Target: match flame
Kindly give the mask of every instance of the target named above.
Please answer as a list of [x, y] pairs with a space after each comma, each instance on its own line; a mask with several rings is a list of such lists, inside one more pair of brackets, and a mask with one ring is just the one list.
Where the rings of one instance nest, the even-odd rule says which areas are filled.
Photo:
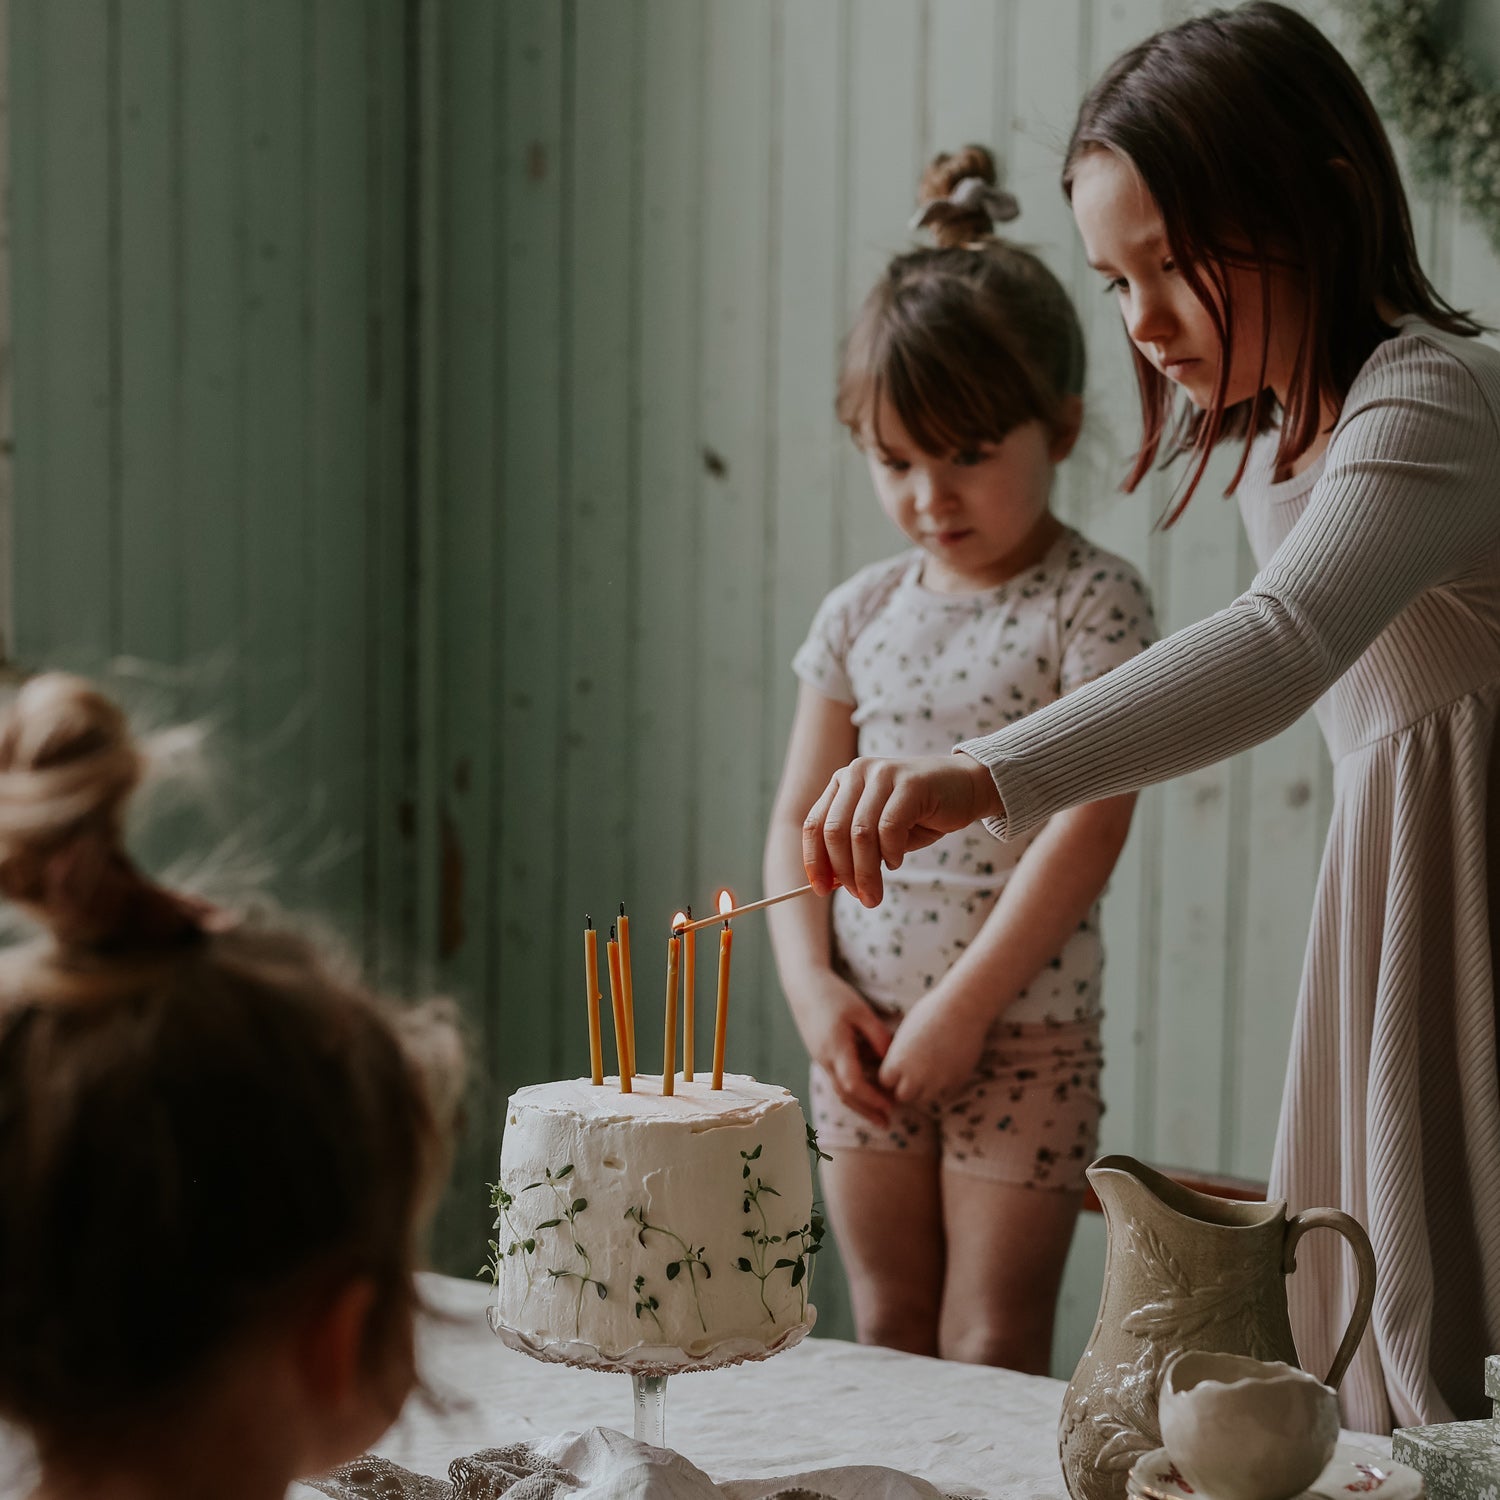
[[686, 913], [681, 910], [675, 913], [671, 923], [671, 931], [674, 933], [678, 932], [686, 923], [688, 919]]
[[731, 892], [726, 888], [720, 891], [717, 900], [717, 910], [721, 916], [726, 915], [734, 908], [734, 899]]

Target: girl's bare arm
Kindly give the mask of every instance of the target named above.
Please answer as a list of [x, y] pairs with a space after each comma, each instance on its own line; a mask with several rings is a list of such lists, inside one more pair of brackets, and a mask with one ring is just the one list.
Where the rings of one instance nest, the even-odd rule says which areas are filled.
[[[833, 972], [827, 897], [795, 900], [769, 909], [766, 914], [779, 976], [796, 1024], [812, 1058], [825, 1068], [844, 1103], [882, 1125], [888, 1116], [889, 1099], [867, 1075], [861, 1054], [861, 1037], [878, 1058], [889, 1044], [889, 1031], [858, 994]], [[780, 783], [771, 814], [764, 857], [765, 890], [780, 891], [803, 883], [806, 878], [802, 857], [802, 825], [807, 812], [833, 774], [855, 756], [858, 742], [850, 705], [833, 700], [802, 683]]]

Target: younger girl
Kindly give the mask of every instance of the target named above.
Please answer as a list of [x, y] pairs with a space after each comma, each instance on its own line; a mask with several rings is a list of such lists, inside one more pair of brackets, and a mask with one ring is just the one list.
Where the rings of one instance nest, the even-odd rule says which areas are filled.
[[291, 931], [240, 921], [146, 881], [121, 850], [121, 816], [144, 762], [118, 709], [79, 680], [54, 674], [29, 682], [0, 722], [0, 891], [43, 924], [47, 937], [3, 955], [0, 980], [0, 1411], [33, 1438], [41, 1472], [34, 1499], [279, 1500], [293, 1477], [323, 1470], [364, 1450], [393, 1419], [413, 1382], [414, 1259], [442, 1157], [439, 1094], [430, 1093], [415, 1054], [429, 1057], [429, 1084], [456, 1071], [456, 1033], [431, 1010], [396, 1021], [386, 1007]]
[[[1134, 798], [1128, 795], [1064, 814], [1003, 849], [976, 832], [958, 832], [907, 863], [877, 912], [840, 891], [829, 909], [804, 902], [772, 909], [772, 936], [784, 990], [813, 1061], [812, 1106], [821, 1141], [834, 1155], [824, 1174], [830, 1215], [848, 1271], [859, 1338], [921, 1353], [1046, 1372], [1057, 1288], [1100, 1118], [1098, 899], [1126, 836]], [[867, 299], [845, 349], [836, 410], [865, 454], [880, 504], [914, 548], [857, 574], [826, 598], [794, 663], [801, 690], [765, 855], [768, 890], [802, 881], [801, 823], [830, 775], [854, 755], [928, 754], [1014, 721], [1107, 671], [1152, 641], [1150, 604], [1136, 571], [1060, 522], [1049, 509], [1054, 470], [1079, 435], [1084, 365], [1081, 331], [1065, 292], [1035, 256], [991, 236], [991, 211], [1015, 208], [997, 189], [990, 153], [973, 147], [935, 160], [922, 185], [939, 248], [898, 256]]]
[[[1370, 1330], [1343, 1385], [1345, 1425], [1368, 1431], [1482, 1414], [1483, 1358], [1500, 1348], [1500, 1079], [1496, 1046], [1500, 833], [1500, 356], [1434, 291], [1418, 264], [1404, 191], [1378, 116], [1347, 64], [1308, 20], [1281, 5], [1258, 3], [1195, 18], [1151, 38], [1118, 60], [1084, 100], [1063, 175], [1089, 259], [1114, 295], [1134, 352], [1146, 428], [1132, 483], [1166, 450], [1204, 459], [1221, 437], [1245, 439], [1237, 496], [1261, 569], [1246, 594], [1097, 683], [1020, 723], [927, 761], [858, 763], [839, 772], [808, 816], [806, 858], [814, 882], [880, 900], [880, 866], [984, 815], [1000, 838], [1017, 839], [1067, 807], [1187, 772], [1267, 739], [1314, 705], [1335, 761], [1335, 805], [1313, 917], [1272, 1174], [1272, 1191], [1293, 1209], [1336, 1205], [1368, 1224], [1379, 1273]], [[1288, 1284], [1298, 1351], [1306, 1368], [1327, 1370], [1354, 1296], [1353, 1269], [1330, 1236], [1307, 1236]]]

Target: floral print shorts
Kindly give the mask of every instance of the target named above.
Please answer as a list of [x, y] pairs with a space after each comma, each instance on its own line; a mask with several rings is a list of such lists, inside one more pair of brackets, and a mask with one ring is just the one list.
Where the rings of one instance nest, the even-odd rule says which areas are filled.
[[[997, 1022], [991, 1029], [975, 1073], [962, 1088], [937, 1102], [893, 1108], [888, 1126], [882, 1128], [845, 1107], [822, 1068], [812, 1065], [810, 1103], [820, 1145], [826, 1150], [902, 1151], [939, 1158], [943, 1167], [1001, 1182], [1049, 1190], [1082, 1190], [1086, 1185], [1084, 1170], [1096, 1157], [1102, 1104], [1100, 1081], [1102, 1057], [1098, 1016], [1080, 1022]], [[899, 1027], [900, 1012], [878, 1005], [872, 1008]]]

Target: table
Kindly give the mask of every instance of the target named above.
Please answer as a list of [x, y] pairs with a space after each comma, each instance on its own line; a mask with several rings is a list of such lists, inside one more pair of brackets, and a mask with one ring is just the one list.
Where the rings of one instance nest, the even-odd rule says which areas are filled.
[[[1012, 1500], [1068, 1500], [1057, 1458], [1056, 1431], [1065, 1383], [994, 1368], [970, 1366], [830, 1339], [813, 1338], [765, 1362], [672, 1377], [667, 1384], [667, 1442], [716, 1479], [768, 1477], [845, 1464], [881, 1464], [921, 1476], [945, 1491], [971, 1490]], [[406, 1469], [441, 1476], [451, 1459], [488, 1445], [535, 1440], [599, 1425], [632, 1430], [630, 1378], [543, 1364], [507, 1349], [490, 1331], [484, 1317], [488, 1284], [428, 1276], [420, 1283], [430, 1306], [450, 1320], [424, 1334], [424, 1367], [436, 1389], [452, 1391], [457, 1404], [446, 1414], [433, 1414], [414, 1402], [377, 1450]], [[1389, 1455], [1389, 1439], [1351, 1436], [1351, 1441]], [[312, 1491], [296, 1490], [297, 1500], [316, 1500]]]
[[[923, 1477], [944, 1491], [971, 1491], [1012, 1500], [1067, 1500], [1056, 1452], [1056, 1427], [1065, 1385], [1059, 1381], [920, 1357], [828, 1339], [812, 1338], [766, 1362], [673, 1377], [668, 1384], [666, 1428], [669, 1444], [716, 1479], [754, 1479], [846, 1464], [881, 1464]], [[534, 1441], [599, 1425], [631, 1431], [632, 1409], [629, 1377], [543, 1364], [507, 1349], [490, 1331], [484, 1317], [488, 1285], [425, 1274], [420, 1293], [433, 1313], [420, 1335], [422, 1368], [442, 1410], [415, 1398], [376, 1450], [411, 1471], [443, 1477], [450, 1461], [484, 1447]], [[1388, 1455], [1389, 1439], [1353, 1436], [1350, 1440]], [[322, 1500], [314, 1491], [294, 1485], [292, 1500]], [[0, 1441], [0, 1475], [11, 1471]]]

